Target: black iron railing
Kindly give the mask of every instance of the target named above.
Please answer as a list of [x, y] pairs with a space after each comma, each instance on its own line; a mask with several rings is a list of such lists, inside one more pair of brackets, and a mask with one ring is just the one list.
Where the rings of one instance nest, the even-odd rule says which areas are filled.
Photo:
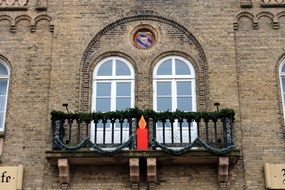
[[123, 111], [102, 113], [67, 113], [55, 111], [52, 112], [53, 146], [53, 150], [59, 150], [76, 151], [82, 148], [90, 148], [90, 151], [96, 151], [103, 154], [113, 154], [119, 152], [124, 149], [136, 150], [136, 132], [138, 127], [138, 123], [142, 115], [146, 120], [148, 132], [149, 149], [158, 149], [173, 154], [181, 154], [190, 150], [196, 147], [202, 147], [209, 151], [219, 154], [223, 154], [229, 152], [234, 148], [233, 133], [234, 110], [226, 109], [214, 112], [184, 112], [180, 111], [172, 112], [155, 112], [152, 110], [145, 110], [143, 111], [136, 108]]

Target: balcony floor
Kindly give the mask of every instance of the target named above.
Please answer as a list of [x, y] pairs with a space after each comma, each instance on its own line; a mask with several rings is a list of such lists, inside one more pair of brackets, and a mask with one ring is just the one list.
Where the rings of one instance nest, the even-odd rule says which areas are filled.
[[58, 159], [64, 158], [68, 159], [70, 165], [106, 165], [128, 164], [130, 158], [156, 158], [159, 164], [218, 164], [219, 160], [219, 157], [229, 157], [229, 164], [232, 165], [236, 163], [241, 155], [240, 149], [236, 149], [227, 154], [223, 155], [217, 155], [204, 150], [205, 149], [194, 149], [189, 152], [185, 153], [181, 155], [174, 155], [168, 154], [159, 150], [147, 150], [143, 151], [131, 150], [124, 150], [121, 152], [111, 156], [106, 155], [102, 155], [88, 149], [84, 150], [73, 152], [64, 151], [60, 150], [50, 150], [45, 152], [45, 156], [48, 161], [51, 165], [57, 165]]

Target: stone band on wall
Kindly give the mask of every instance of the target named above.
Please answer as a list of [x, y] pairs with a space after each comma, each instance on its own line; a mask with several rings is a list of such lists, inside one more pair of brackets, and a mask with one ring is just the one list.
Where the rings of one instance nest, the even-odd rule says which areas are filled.
[[27, 7], [29, 0], [0, 0], [0, 10], [27, 10]]
[[264, 7], [285, 7], [285, 0], [261, 0], [261, 6]]

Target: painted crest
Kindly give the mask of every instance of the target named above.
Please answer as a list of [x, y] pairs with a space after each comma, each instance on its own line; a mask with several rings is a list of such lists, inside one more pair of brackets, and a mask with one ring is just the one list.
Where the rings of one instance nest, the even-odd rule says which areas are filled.
[[134, 41], [137, 47], [144, 49], [147, 49], [151, 47], [153, 43], [154, 39], [154, 37], [152, 33], [147, 31], [145, 32], [138, 32], [135, 34], [135, 38]]

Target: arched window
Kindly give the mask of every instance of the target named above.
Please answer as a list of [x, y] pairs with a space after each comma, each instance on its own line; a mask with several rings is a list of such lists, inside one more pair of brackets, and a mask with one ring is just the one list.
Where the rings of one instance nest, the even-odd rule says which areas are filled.
[[[134, 107], [134, 71], [133, 67], [127, 60], [120, 57], [108, 57], [99, 62], [95, 68], [93, 74], [93, 81], [92, 104], [92, 112], [98, 112], [119, 111]], [[108, 121], [104, 125], [102, 119], [96, 123], [96, 129], [94, 122], [91, 126], [91, 140], [98, 144], [113, 143], [112, 137], [114, 137], [114, 143], [121, 143], [126, 141], [129, 137], [129, 128], [130, 126], [127, 121], [123, 122], [122, 130], [120, 127], [119, 120], [115, 121], [114, 129], [112, 131], [112, 125], [110, 120], [106, 120]]]
[[195, 78], [195, 73], [194, 68], [190, 62], [186, 59], [182, 57], [178, 56], [170, 56], [164, 58], [157, 63], [154, 68], [153, 75], [153, 85], [154, 89], [153, 98], [154, 105], [153, 103], [154, 110], [159, 111], [173, 111], [177, 110], [186, 111], [196, 111], [196, 101]]
[[4, 61], [0, 60], [0, 131], [4, 131], [5, 120], [6, 112], [7, 102], [8, 90], [9, 82], [10, 72], [8, 67]]
[[134, 70], [131, 64], [127, 60], [120, 57], [108, 57], [99, 62], [95, 68], [93, 74], [93, 82], [92, 105], [92, 111], [98, 111], [103, 112], [121, 110], [128, 108], [134, 107]]
[[[153, 109], [156, 111], [174, 111], [178, 110], [185, 111], [196, 111], [196, 100], [195, 73], [193, 65], [186, 59], [182, 57], [178, 56], [169, 56], [160, 60], [155, 66], [153, 72]], [[191, 124], [185, 121], [184, 121], [180, 127], [176, 119], [174, 125], [171, 125], [170, 120], [168, 120], [163, 124], [161, 121], [157, 122], [156, 133], [156, 140], [162, 143], [181, 142], [186, 143], [193, 142], [193, 140], [197, 138], [197, 126], [196, 122], [191, 122]], [[191, 129], [191, 132], [188, 130]]]
[[279, 70], [280, 82], [281, 91], [282, 99], [282, 104], [284, 119], [285, 117], [285, 61], [284, 59], [280, 66]]

